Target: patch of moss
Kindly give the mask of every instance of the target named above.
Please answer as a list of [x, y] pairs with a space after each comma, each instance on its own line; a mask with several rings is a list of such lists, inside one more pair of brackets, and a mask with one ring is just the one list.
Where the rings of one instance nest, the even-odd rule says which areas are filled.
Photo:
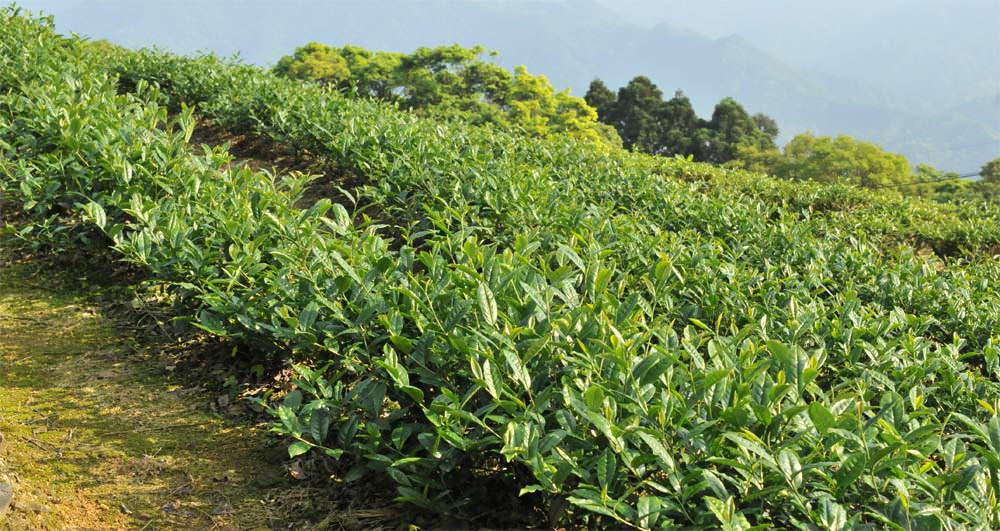
[[257, 428], [228, 422], [207, 410], [208, 397], [196, 390], [187, 394], [169, 381], [162, 369], [148, 362], [150, 358], [129, 334], [115, 329], [87, 300], [93, 293], [56, 277], [57, 273], [26, 263], [0, 266], [0, 431], [8, 441], [0, 462], [0, 480], [15, 485], [15, 506], [5, 517], [9, 529], [205, 529], [213, 528], [250, 529], [289, 524], [287, 494], [293, 491], [284, 470], [281, 446], [268, 446], [268, 438]]

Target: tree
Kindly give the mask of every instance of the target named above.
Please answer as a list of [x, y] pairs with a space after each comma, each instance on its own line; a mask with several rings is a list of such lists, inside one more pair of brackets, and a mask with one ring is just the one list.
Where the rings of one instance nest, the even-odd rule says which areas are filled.
[[650, 153], [655, 152], [659, 142], [658, 114], [663, 103], [661, 90], [646, 76], [636, 76], [626, 86], [619, 89], [617, 97], [617, 102], [608, 116], [608, 122], [617, 129], [622, 139], [623, 145], [627, 148]]
[[455, 119], [477, 124], [491, 124], [504, 129], [518, 129], [537, 136], [565, 135], [607, 145], [620, 146], [621, 142], [614, 130], [599, 122], [597, 112], [582, 99], [570, 95], [567, 91], [556, 92], [546, 77], [530, 75], [524, 67], [519, 67], [512, 73], [482, 57], [488, 53], [481, 47], [465, 48], [457, 45], [419, 48], [410, 54], [371, 51], [355, 46], [336, 48], [311, 42], [280, 60], [272, 71], [278, 75], [321, 82], [358, 95], [396, 102], [401, 107], [418, 114], [432, 115], [442, 119]]
[[772, 139], [772, 143], [779, 133], [779, 127], [774, 119], [761, 113], [756, 113], [752, 118], [759, 132], [763, 134], [766, 137]]
[[587, 103], [596, 110], [601, 121], [607, 122], [609, 115], [614, 109], [617, 103], [617, 95], [607, 87], [601, 79], [594, 79], [591, 83], [586, 94], [585, 93], [584, 99]]
[[[759, 150], [757, 160], [750, 157], [742, 162], [744, 167], [751, 167], [755, 164], [766, 165], [772, 174], [781, 178], [852, 184], [864, 187], [875, 187], [913, 182], [913, 173], [905, 156], [888, 152], [877, 145], [857, 140], [845, 135], [836, 137], [816, 136], [806, 133], [794, 137], [785, 147], [781, 156], [775, 158], [760, 155], [767, 150]], [[746, 150], [740, 154], [746, 156]]]
[[917, 165], [913, 172], [913, 181], [920, 184], [916, 184], [902, 188], [905, 193], [922, 196], [941, 203], [954, 202], [975, 197], [974, 189], [967, 180], [961, 179], [958, 173], [942, 171], [928, 164], [921, 163]]
[[320, 43], [312, 42], [294, 51], [294, 56], [286, 56], [281, 58], [273, 70], [274, 74], [298, 79], [318, 81], [337, 86], [351, 77], [351, 72], [346, 61], [336, 49]]
[[984, 177], [988, 172], [1000, 170], [1000, 158], [991, 168], [983, 167], [984, 180], [977, 182], [970, 182], [960, 178], [959, 173], [942, 171], [927, 164], [919, 164], [913, 169], [904, 156], [886, 151], [876, 144], [857, 140], [844, 135], [835, 138], [803, 134], [795, 137], [782, 150], [758, 145], [744, 145], [739, 148], [737, 158], [726, 165], [760, 173], [767, 173], [784, 179], [813, 180], [832, 183], [843, 183], [872, 188], [906, 184], [896, 189], [906, 194], [924, 197], [941, 203], [994, 198], [1000, 197], [1000, 175], [994, 174], [994, 185]]
[[348, 45], [335, 50], [346, 61], [350, 74], [348, 79], [341, 83], [341, 87], [355, 89], [359, 94], [382, 99], [393, 99], [397, 96], [394, 92], [399, 82], [397, 78], [400, 64], [403, 58], [403, 54], [387, 52], [374, 52], [355, 46]]
[[762, 114], [751, 116], [733, 98], [726, 98], [717, 105], [711, 121], [706, 121], [698, 117], [689, 99], [679, 89], [670, 100], [664, 102], [662, 92], [647, 76], [636, 76], [615, 94], [599, 79], [593, 80], [585, 97], [586, 101], [597, 110], [599, 119], [604, 123], [614, 127], [626, 148], [662, 156], [692, 156], [694, 160], [721, 163], [733, 160], [744, 146], [756, 146], [760, 149], [773, 149], [778, 127], [774, 120]]
[[754, 145], [743, 145], [738, 148], [736, 158], [726, 163], [725, 166], [742, 169], [763, 174], [768, 174], [777, 176], [779, 169], [784, 170], [783, 165], [785, 161], [782, 151], [774, 147], [768, 148], [764, 148]]
[[981, 178], [978, 182], [971, 183], [970, 187], [981, 198], [993, 202], [1000, 200], [1000, 157], [986, 163], [981, 169], [979, 174]]
[[690, 101], [682, 91], [678, 90], [671, 99], [664, 103], [660, 108], [658, 114], [660, 138], [657, 143], [655, 154], [667, 156], [682, 155], [682, 156], [693, 155], [697, 160], [702, 160], [702, 152], [698, 140], [698, 132], [706, 126], [705, 122], [698, 117]]
[[761, 150], [766, 150], [774, 147], [774, 139], [777, 134], [777, 127], [774, 121], [764, 115], [750, 116], [742, 106], [732, 98], [724, 98], [716, 106], [708, 126], [710, 133], [704, 137], [705, 143], [701, 148], [705, 150], [702, 157], [705, 161], [721, 164], [736, 159], [741, 147], [754, 147]]
[[[421, 47], [409, 55], [402, 56], [398, 70], [399, 82], [405, 93], [405, 102], [407, 107], [416, 109], [440, 105], [446, 102], [459, 108], [465, 107], [464, 102], [456, 102], [448, 100], [476, 99], [476, 91], [467, 85], [466, 71], [471, 64], [475, 63], [484, 50], [480, 47], [466, 48], [456, 45], [431, 48]], [[508, 81], [510, 76], [502, 69], [494, 65], [489, 65], [507, 75]]]
[[996, 158], [988, 162], [982, 167], [979, 175], [981, 176], [983, 181], [991, 184], [1000, 185], [1000, 158]]

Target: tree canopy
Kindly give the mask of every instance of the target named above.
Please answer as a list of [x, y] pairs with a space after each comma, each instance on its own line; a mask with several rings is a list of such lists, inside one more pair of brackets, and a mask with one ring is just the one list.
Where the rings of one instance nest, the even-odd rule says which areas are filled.
[[1000, 185], [1000, 158], [996, 158], [988, 162], [981, 168], [980, 175], [983, 181], [995, 185]]
[[483, 47], [466, 48], [456, 45], [418, 49], [410, 54], [371, 51], [355, 46], [333, 47], [315, 42], [299, 48], [292, 55], [283, 57], [272, 70], [278, 75], [319, 82], [364, 96], [390, 101], [417, 113], [464, 120], [477, 124], [491, 124], [507, 129], [519, 129], [536, 136], [561, 134], [609, 145], [621, 145], [615, 130], [601, 123], [596, 110], [580, 98], [570, 95], [568, 91], [556, 91], [545, 76], [530, 74], [525, 67], [518, 67], [511, 72], [482, 58], [488, 54]]
[[616, 129], [625, 147], [646, 153], [669, 156], [677, 155], [690, 156], [699, 161], [722, 163], [735, 159], [741, 147], [752, 146], [762, 149], [773, 149], [778, 130], [775, 120], [761, 114], [752, 116], [734, 99], [726, 98], [719, 102], [709, 120], [699, 119], [690, 101], [681, 91], [677, 91], [671, 99], [664, 101], [662, 92], [647, 76], [637, 76], [615, 94], [599, 79], [593, 80], [585, 97], [586, 101], [597, 110], [599, 118]]
[[781, 151], [752, 145], [743, 146], [739, 151], [733, 165], [759, 171], [763, 171], [782, 178], [851, 184], [864, 187], [875, 187], [914, 182], [914, 173], [905, 156], [886, 151], [876, 144], [855, 139], [844, 134], [836, 137], [820, 136], [806, 133], [795, 136]]
[[971, 181], [963, 178], [957, 172], [943, 171], [928, 164], [918, 164], [914, 168], [903, 155], [889, 152], [877, 145], [844, 135], [833, 137], [808, 134], [797, 135], [782, 150], [749, 145], [740, 148], [737, 157], [725, 165], [773, 175], [780, 178], [850, 184], [869, 188], [892, 187], [907, 195], [921, 196], [941, 203], [983, 200], [993, 202], [1000, 200], [1000, 158], [986, 163], [980, 171], [981, 181]]

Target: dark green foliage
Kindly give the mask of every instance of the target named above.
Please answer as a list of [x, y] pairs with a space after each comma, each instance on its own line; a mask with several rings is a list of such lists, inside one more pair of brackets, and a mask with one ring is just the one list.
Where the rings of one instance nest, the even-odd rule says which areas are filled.
[[698, 160], [705, 159], [706, 140], [702, 131], [704, 127], [702, 120], [697, 116], [690, 101], [681, 91], [677, 91], [674, 96], [661, 107], [659, 114], [661, 118], [662, 128], [659, 138], [659, 145], [656, 154], [666, 156], [691, 156]]
[[960, 191], [954, 193], [962, 198], [975, 197], [979, 197], [995, 205], [1000, 203], [1000, 158], [996, 158], [984, 164], [980, 171], [980, 180], [962, 187]]
[[740, 148], [744, 146], [752, 146], [762, 149], [775, 147], [773, 141], [777, 133], [777, 127], [772, 120], [762, 115], [751, 117], [738, 102], [731, 98], [725, 98], [716, 105], [709, 123], [704, 142], [705, 151], [702, 155], [703, 160], [719, 164], [735, 159]]
[[605, 123], [610, 123], [610, 114], [613, 110], [617, 100], [616, 94], [609, 89], [600, 79], [594, 79], [591, 83], [584, 98], [586, 102], [596, 110], [601, 121]]
[[980, 170], [980, 175], [983, 181], [992, 184], [1000, 184], [1000, 158], [996, 158], [986, 163]]
[[659, 110], [662, 103], [662, 93], [651, 80], [643, 76], [638, 76], [631, 80], [626, 86], [619, 89], [615, 102], [608, 113], [607, 123], [615, 127], [618, 131], [626, 148], [649, 153], [655, 153], [659, 147], [659, 138], [661, 125], [659, 121]]
[[598, 110], [600, 121], [613, 126], [618, 132], [626, 148], [650, 154], [669, 156], [691, 156], [694, 160], [721, 164], [736, 159], [741, 149], [749, 147], [760, 149], [773, 149], [778, 127], [774, 120], [762, 114], [751, 116], [733, 98], [725, 98], [715, 107], [711, 120], [706, 121], [697, 116], [689, 99], [679, 90], [669, 101], [664, 101], [662, 91], [646, 76], [637, 76], [614, 95], [599, 78], [593, 81], [585, 97], [586, 102]]

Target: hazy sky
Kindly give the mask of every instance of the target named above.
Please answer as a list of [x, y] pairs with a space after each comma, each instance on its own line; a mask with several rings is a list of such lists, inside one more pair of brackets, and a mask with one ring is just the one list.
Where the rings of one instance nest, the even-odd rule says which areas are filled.
[[[924, 41], [946, 42], [969, 39], [962, 28], [969, 19], [979, 20], [978, 28], [991, 28], [993, 36], [976, 34], [974, 38], [983, 38], [981, 46], [992, 50], [997, 61], [994, 66], [1000, 69], [1000, 0], [597, 0], [602, 4], [622, 14], [632, 23], [649, 26], [665, 21], [679, 24], [714, 38], [736, 33], [745, 36], [761, 47], [795, 60], [820, 58], [831, 55], [831, 49], [847, 46], [863, 32], [865, 37], [878, 38], [879, 28], [889, 29], [885, 37], [895, 39], [894, 43], [901, 54]], [[911, 39], [899, 40], [901, 26], [909, 26]]]

